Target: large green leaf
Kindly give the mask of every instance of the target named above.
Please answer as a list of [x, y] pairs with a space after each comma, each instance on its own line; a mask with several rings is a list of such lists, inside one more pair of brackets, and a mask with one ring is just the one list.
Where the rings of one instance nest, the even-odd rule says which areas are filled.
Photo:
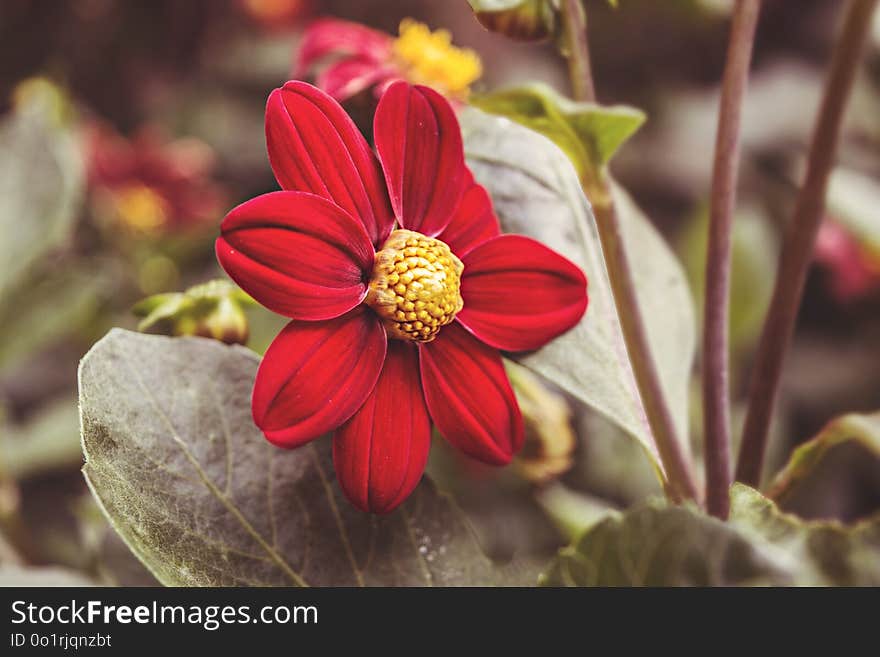
[[804, 521], [793, 515], [784, 513], [770, 500], [752, 489], [741, 484], [735, 484], [731, 490], [731, 510], [730, 523], [756, 546], [787, 571], [789, 583], [811, 586], [839, 585], [844, 586], [880, 586], [880, 514], [849, 526], [833, 521]]
[[557, 560], [542, 579], [542, 584], [550, 586], [694, 586], [787, 583], [784, 571], [754, 547], [732, 527], [716, 519], [702, 514], [692, 507], [669, 506], [658, 498], [618, 516], [611, 516], [590, 529], [572, 546], [561, 550]]
[[880, 458], [880, 412], [866, 415], [851, 414], [840, 417], [827, 424], [818, 435], [795, 449], [789, 461], [781, 471], [777, 474], [768, 490], [768, 495], [778, 502], [783, 503], [785, 499], [809, 478], [833, 449], [847, 443], [857, 444], [876, 458]]
[[468, 523], [456, 506], [426, 480], [397, 512], [383, 517], [364, 514], [347, 503], [334, 480], [330, 439], [320, 439], [305, 447], [287, 452], [267, 443], [251, 419], [250, 396], [259, 357], [246, 349], [199, 338], [171, 338], [114, 330], [95, 345], [82, 361], [79, 376], [85, 478], [112, 525], [160, 582], [169, 585], [448, 585], [526, 584], [534, 582], [534, 573], [514, 565], [498, 569], [484, 556]]
[[[601, 251], [595, 220], [571, 162], [562, 151], [546, 138], [507, 119], [469, 108], [460, 115], [468, 161], [480, 183], [488, 188], [504, 231], [525, 234], [536, 238], [575, 262], [588, 276], [590, 304], [583, 320], [572, 330], [536, 352], [517, 356], [515, 360], [544, 376], [623, 428], [643, 444], [660, 468], [656, 447], [646, 419], [632, 372]], [[688, 385], [695, 347], [695, 325], [693, 304], [683, 270], [670, 249], [626, 192], [616, 186], [614, 193], [624, 238], [634, 270], [635, 283], [650, 342], [680, 435], [687, 434]]]
[[587, 531], [573, 546], [564, 549], [541, 582], [553, 586], [645, 586], [818, 585], [880, 585], [880, 518], [849, 527], [834, 523], [806, 522], [778, 510], [773, 503], [751, 488], [736, 483], [731, 490], [731, 518], [726, 524], [689, 506], [671, 506], [661, 500], [654, 500], [620, 515], [608, 517]]
[[9, 291], [18, 283], [34, 263], [68, 238], [81, 201], [84, 181], [82, 158], [75, 137], [53, 112], [51, 91], [48, 96], [36, 95], [27, 102], [22, 101], [0, 126], [0, 254], [0, 306]]

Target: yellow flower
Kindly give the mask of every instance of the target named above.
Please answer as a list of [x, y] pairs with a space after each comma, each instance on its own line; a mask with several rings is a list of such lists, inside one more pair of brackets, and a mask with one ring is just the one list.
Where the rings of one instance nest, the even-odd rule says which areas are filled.
[[404, 19], [400, 24], [398, 38], [394, 40], [392, 48], [394, 57], [409, 81], [433, 87], [448, 97], [463, 99], [467, 97], [470, 85], [482, 75], [482, 66], [479, 56], [472, 50], [458, 48], [452, 45], [450, 33], [446, 30], [431, 31], [426, 25], [410, 19]]
[[453, 46], [450, 33], [443, 29], [432, 32], [426, 25], [411, 19], [404, 19], [399, 26], [399, 36], [395, 37], [354, 22], [328, 18], [317, 20], [309, 26], [302, 39], [294, 70], [294, 77], [300, 78], [311, 75], [318, 87], [340, 102], [372, 88], [379, 97], [390, 84], [399, 79], [431, 87], [448, 98], [462, 102], [467, 99], [470, 85], [482, 75], [482, 63], [474, 51]]

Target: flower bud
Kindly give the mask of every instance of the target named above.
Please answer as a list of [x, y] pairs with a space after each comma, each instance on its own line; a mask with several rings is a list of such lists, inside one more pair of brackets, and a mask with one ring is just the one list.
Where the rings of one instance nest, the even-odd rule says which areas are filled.
[[254, 303], [250, 297], [234, 285], [224, 280], [215, 280], [189, 288], [186, 292], [158, 294], [144, 299], [132, 309], [135, 314], [143, 318], [138, 327], [142, 331], [150, 330], [168, 335], [181, 336], [199, 336], [219, 340], [228, 344], [245, 344], [248, 338], [249, 330], [245, 307]]
[[520, 41], [539, 41], [551, 38], [555, 34], [557, 27], [556, 9], [552, 0], [469, 0], [477, 19], [486, 29], [503, 34], [512, 39]]
[[522, 451], [515, 460], [517, 470], [522, 477], [534, 483], [543, 484], [557, 478], [571, 468], [576, 440], [571, 424], [571, 412], [564, 397], [550, 389], [524, 367], [508, 362], [506, 366], [509, 379], [513, 387], [523, 417], [525, 430], [525, 443]]

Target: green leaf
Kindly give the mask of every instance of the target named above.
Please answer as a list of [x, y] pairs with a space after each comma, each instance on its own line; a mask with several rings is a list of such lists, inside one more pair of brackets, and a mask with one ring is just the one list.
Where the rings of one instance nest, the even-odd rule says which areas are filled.
[[471, 104], [487, 112], [507, 117], [551, 139], [573, 161], [579, 177], [583, 182], [593, 178], [606, 166], [619, 147], [636, 132], [646, 119], [644, 113], [634, 108], [625, 106], [602, 106], [594, 103], [576, 102], [562, 96], [542, 83], [525, 86], [475, 97], [471, 100]]
[[81, 464], [82, 458], [77, 429], [78, 415], [76, 399], [71, 396], [51, 402], [34, 418], [25, 424], [18, 426], [3, 426], [0, 430], [0, 473], [15, 479], [24, 479], [28, 477], [66, 468], [74, 468]]
[[789, 573], [789, 583], [810, 586], [880, 586], [880, 514], [850, 526], [828, 521], [804, 521], [793, 515], [784, 513], [769, 499], [747, 486], [736, 484], [731, 488], [731, 507], [730, 524]]
[[768, 490], [768, 496], [781, 503], [797, 488], [809, 478], [827, 456], [831, 450], [846, 443], [855, 443], [863, 448], [876, 458], [880, 458], [880, 412], [866, 415], [852, 414], [839, 417], [828, 424], [813, 438], [795, 449], [789, 461], [774, 479]]
[[39, 267], [19, 285], [0, 305], [0, 370], [11, 368], [21, 363], [29, 356], [50, 344], [89, 326], [99, 309], [102, 301], [109, 296], [118, 283], [117, 269], [112, 262], [86, 260], [78, 262], [59, 262], [47, 267]]
[[292, 451], [269, 445], [251, 419], [250, 396], [259, 357], [246, 349], [199, 338], [167, 338], [114, 329], [84, 357], [79, 372], [82, 433], [87, 483], [116, 531], [160, 582], [167, 585], [455, 585], [526, 584], [534, 582], [534, 573], [516, 565], [497, 568], [484, 556], [467, 521], [453, 503], [425, 480], [398, 511], [382, 518], [360, 512], [345, 500], [334, 479], [329, 437]]
[[604, 499], [572, 490], [557, 481], [536, 492], [536, 500], [559, 529], [565, 535], [570, 539], [575, 539], [602, 520], [611, 516], [616, 516], [620, 513], [615, 509]]
[[0, 126], [0, 254], [0, 306], [11, 290], [18, 284], [35, 262], [68, 239], [81, 202], [84, 185], [83, 161], [77, 141], [71, 129], [62, 123], [41, 97], [32, 97], [29, 102], [21, 102]]
[[572, 470], [566, 474], [565, 483], [575, 490], [615, 501], [619, 506], [626, 508], [651, 497], [663, 494], [662, 482], [658, 480], [653, 460], [639, 442], [631, 439], [620, 426], [594, 411], [587, 410], [579, 414], [577, 430], [581, 439], [575, 454], [576, 460]]
[[541, 580], [542, 584], [550, 586], [692, 586], [787, 583], [785, 571], [769, 560], [733, 527], [706, 515], [689, 506], [670, 506], [657, 498], [622, 514], [608, 517], [587, 531], [575, 544], [560, 551], [558, 558]]
[[[588, 277], [590, 304], [583, 320], [572, 330], [536, 352], [518, 356], [514, 359], [546, 378], [622, 427], [647, 449], [659, 470], [659, 459], [634, 380], [601, 251], [595, 220], [573, 167], [567, 157], [546, 138], [507, 119], [469, 108], [460, 115], [468, 161], [478, 181], [489, 190], [504, 231], [529, 235], [550, 246], [580, 266]], [[695, 348], [695, 324], [693, 304], [683, 270], [668, 246], [628, 195], [616, 186], [614, 192], [626, 247], [633, 265], [636, 287], [649, 339], [680, 435], [686, 436], [688, 423], [688, 386]]]
[[653, 500], [620, 515], [608, 517], [590, 529], [572, 546], [563, 549], [550, 569], [542, 578], [542, 584], [555, 586], [693, 586], [774, 585], [878, 585], [880, 577], [880, 519], [850, 527], [831, 523], [805, 522], [779, 511], [772, 502], [745, 485], [737, 484], [731, 488], [731, 519], [726, 524], [689, 506], [670, 506], [659, 500]]
[[[733, 223], [732, 248], [732, 263], [730, 299], [730, 340], [732, 352], [740, 355], [752, 348], [758, 337], [772, 293], [778, 256], [778, 238], [765, 213], [754, 207], [739, 208]], [[702, 317], [702, 303], [705, 296], [705, 272], [709, 222], [708, 207], [703, 207], [692, 217], [678, 241], [679, 249], [698, 307], [698, 313]]]

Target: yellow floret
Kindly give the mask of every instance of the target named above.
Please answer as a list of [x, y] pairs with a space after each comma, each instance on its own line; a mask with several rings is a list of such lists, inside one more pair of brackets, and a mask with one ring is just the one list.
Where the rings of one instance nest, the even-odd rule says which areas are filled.
[[463, 306], [460, 290], [460, 283], [463, 265], [444, 242], [410, 230], [395, 230], [377, 253], [366, 302], [382, 318], [390, 338], [426, 342], [432, 341], [443, 326], [450, 323]]
[[443, 30], [431, 31], [426, 25], [410, 19], [404, 19], [399, 26], [399, 37], [394, 41], [393, 48], [394, 55], [410, 82], [430, 86], [447, 96], [464, 100], [469, 92], [469, 86], [482, 75], [482, 65], [479, 57], [473, 50], [458, 48], [452, 45], [450, 32]]

